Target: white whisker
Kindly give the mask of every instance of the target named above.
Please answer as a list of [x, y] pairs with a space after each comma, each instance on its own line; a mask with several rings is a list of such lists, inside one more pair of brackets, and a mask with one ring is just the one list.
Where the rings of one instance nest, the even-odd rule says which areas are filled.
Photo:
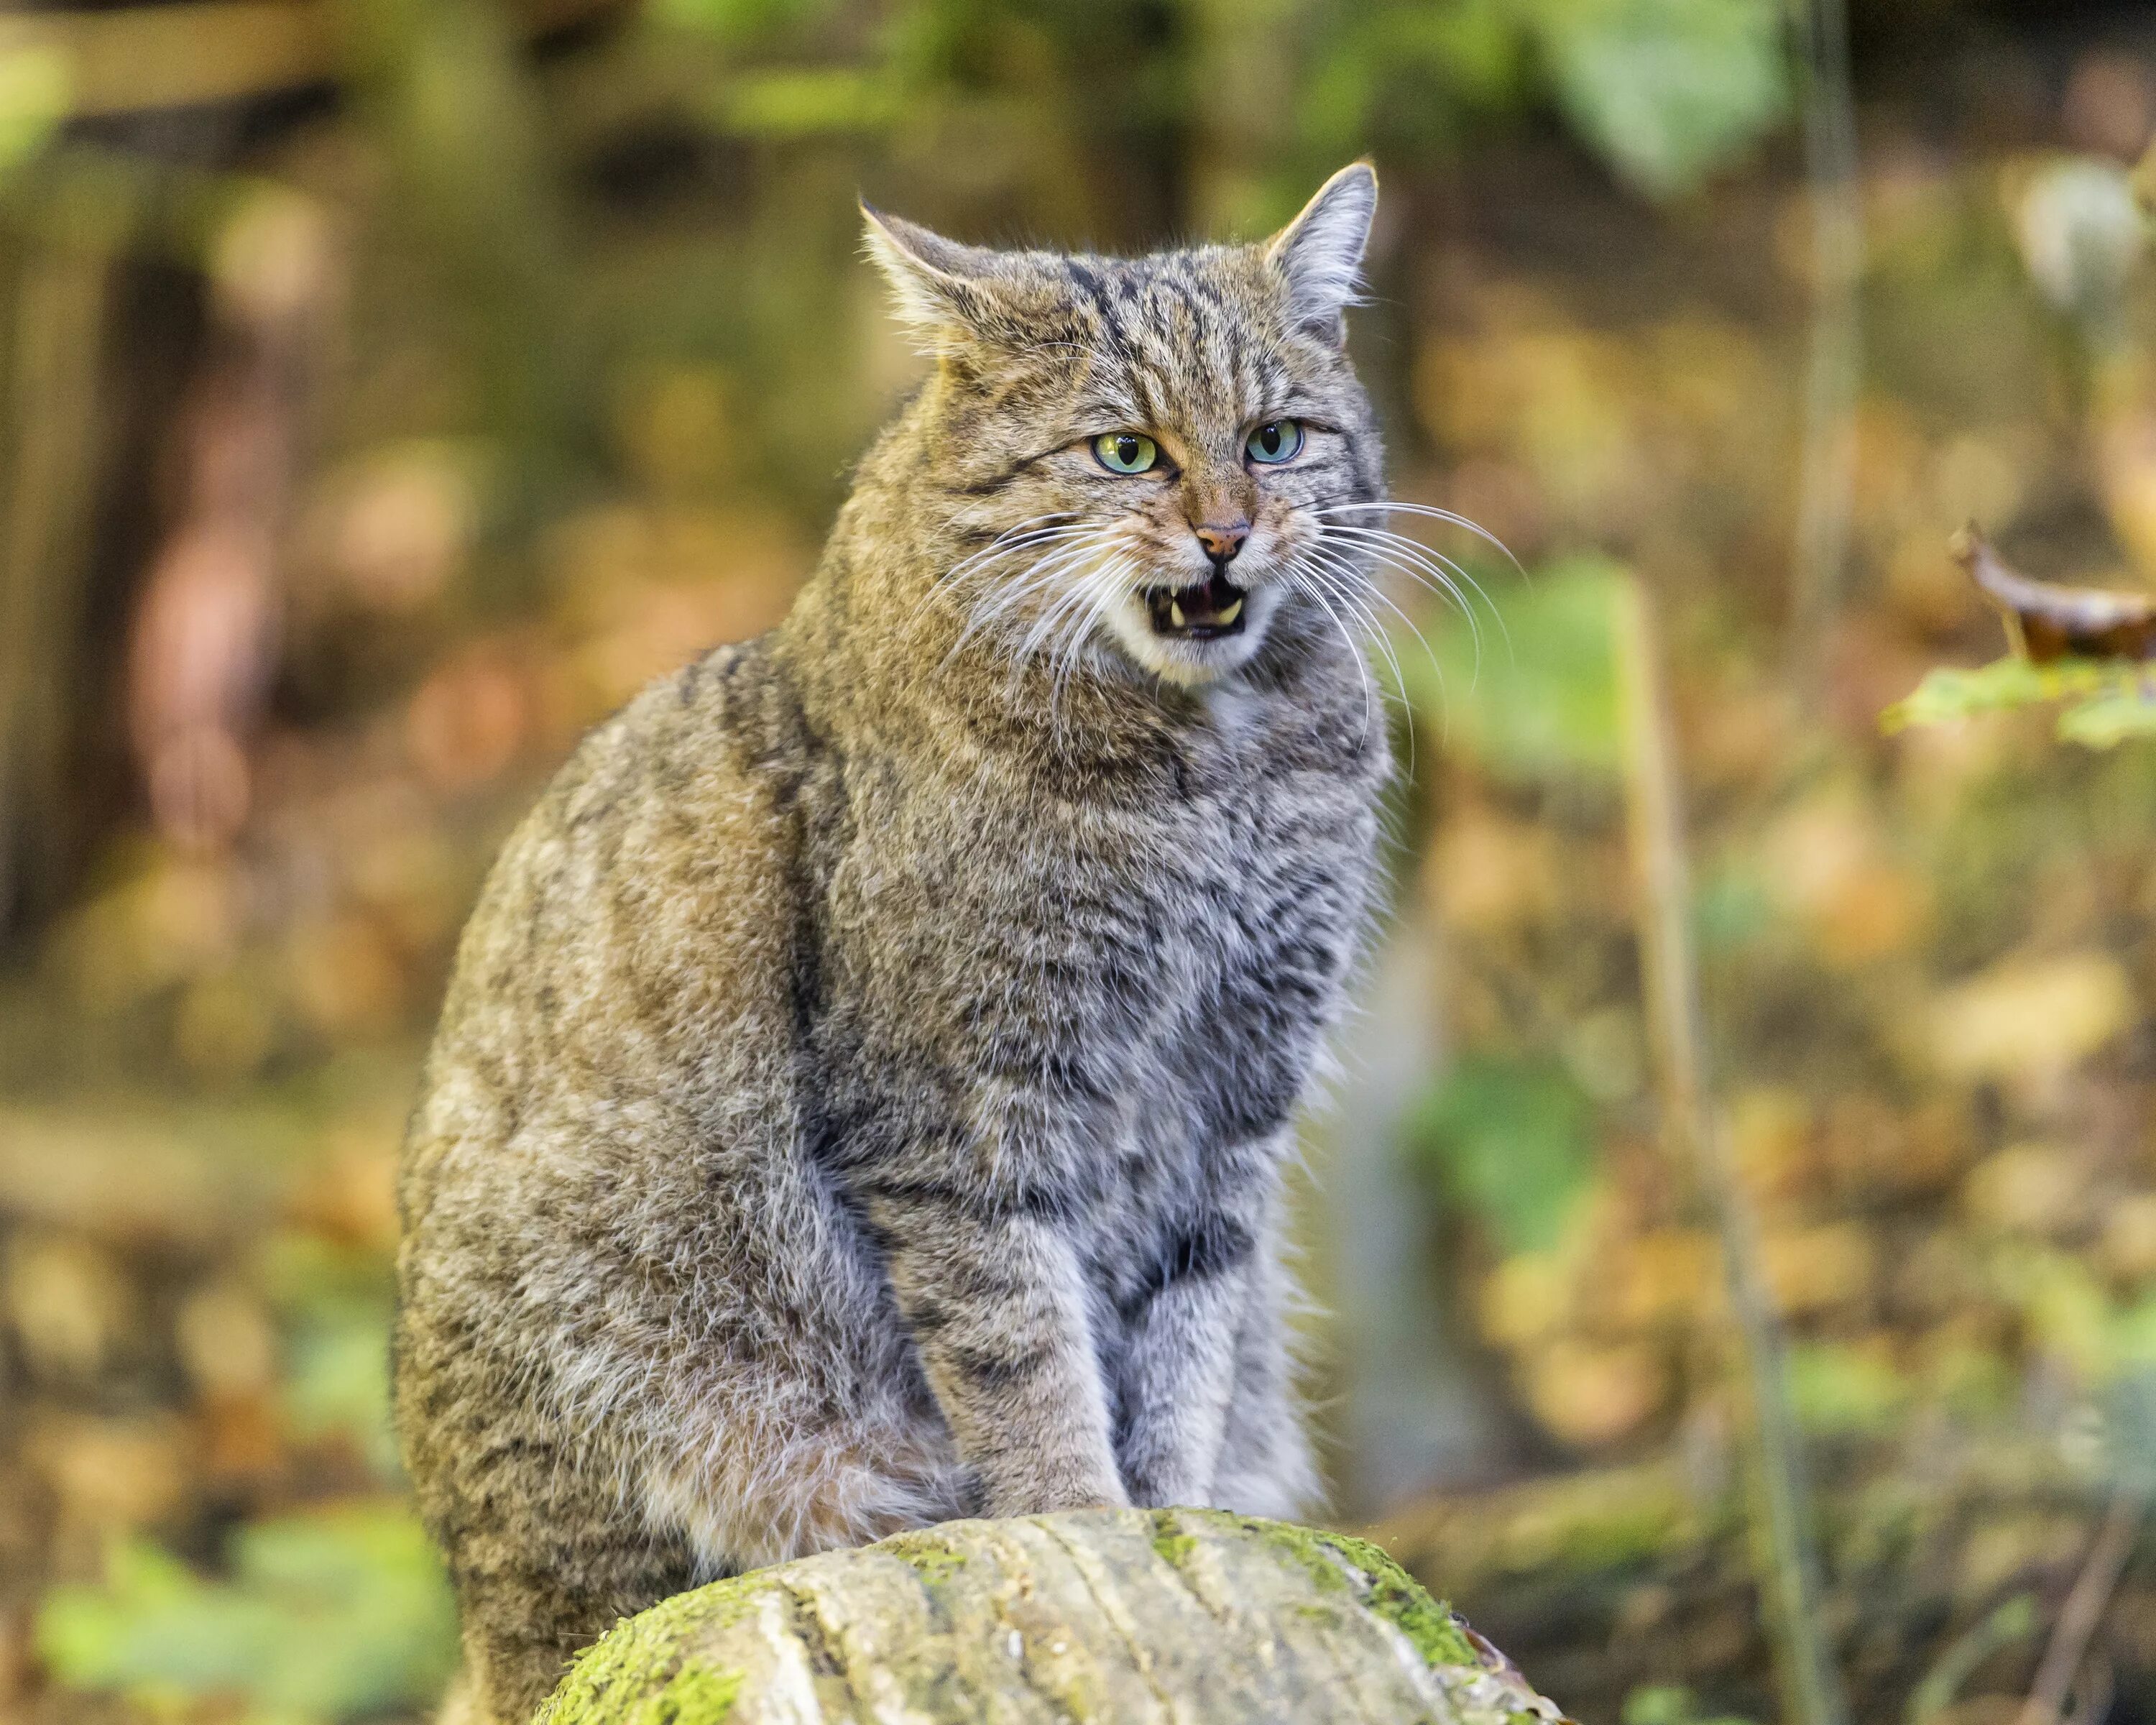
[[1404, 668], [1391, 648], [1390, 634], [1368, 606], [1359, 603], [1353, 596], [1362, 593], [1392, 611], [1424, 652], [1437, 684], [1442, 737], [1449, 736], [1449, 703], [1446, 698], [1446, 678], [1442, 661], [1414, 619], [1363, 568], [1352, 561], [1348, 554], [1322, 542], [1299, 550], [1292, 562], [1312, 577], [1322, 572], [1339, 584], [1335, 594], [1356, 609], [1356, 614], [1385, 655], [1399, 691], [1399, 699], [1408, 732], [1409, 769], [1412, 773], [1416, 744], [1414, 703], [1409, 698]]
[[1041, 528], [1031, 525], [1050, 517], [1034, 516], [1009, 529], [996, 540], [932, 580], [908, 614], [905, 624], [909, 628], [945, 593], [963, 583], [985, 578], [1002, 561], [1026, 550], [1055, 546], [1093, 531], [1085, 524]]
[[[1014, 656], [1020, 662], [1029, 658], [1052, 636], [1065, 615], [1087, 597], [1084, 577], [1080, 578], [1040, 617], [1019, 646]], [[1058, 579], [1084, 563], [1085, 557], [1068, 560], [1053, 572]], [[1087, 556], [1099, 555], [1100, 547], [1087, 547]]]
[[1366, 737], [1372, 716], [1370, 693], [1372, 678], [1366, 661], [1353, 637], [1324, 593], [1322, 585], [1309, 575], [1289, 571], [1291, 584], [1317, 603], [1331, 619], [1348, 648], [1351, 659], [1361, 674], [1364, 699], [1363, 734]]
[[937, 578], [945, 582], [955, 580], [978, 567], [1030, 545], [1072, 536], [1090, 531], [1087, 524], [1081, 522], [1055, 526], [1035, 526], [1029, 522], [1007, 531], [985, 547], [962, 560]]
[[1406, 536], [1335, 523], [1323, 530], [1328, 537], [1335, 538], [1343, 548], [1353, 547], [1388, 567], [1445, 595], [1458, 607], [1475, 636], [1478, 667], [1481, 648], [1479, 619], [1470, 599], [1453, 576], [1458, 575], [1488, 607], [1511, 655], [1513, 650], [1507, 625], [1502, 614], [1474, 578], [1453, 561]]
[[[1433, 561], [1466, 583], [1487, 606], [1511, 648], [1509, 632], [1503, 614], [1476, 578], [1462, 563], [1414, 539], [1386, 528], [1373, 528], [1354, 523], [1334, 521], [1327, 524], [1328, 531], [1388, 543]], [[1476, 531], [1502, 551], [1524, 580], [1531, 580], [1516, 557], [1494, 537], [1476, 527]], [[1429, 511], [1419, 506], [1402, 506], [1407, 513], [1434, 514], [1448, 520], [1458, 520], [1448, 511]], [[1474, 528], [1471, 521], [1462, 524]]]
[[1137, 566], [1126, 554], [1116, 553], [1078, 583], [1077, 593], [1081, 603], [1074, 608], [1065, 642], [1051, 659], [1052, 673], [1049, 707], [1051, 726], [1060, 736], [1058, 713], [1061, 693], [1070, 678], [1075, 674], [1091, 628], [1106, 622], [1108, 606], [1119, 601]]
[[[1306, 553], [1311, 560], [1306, 565], [1313, 574], [1324, 572], [1345, 583], [1352, 582], [1354, 591], [1367, 591], [1370, 598], [1385, 605], [1399, 617], [1428, 657], [1441, 682], [1443, 672], [1434, 649], [1410, 616], [1376, 583], [1350, 564], [1339, 562], [1327, 548], [1321, 546]], [[1375, 614], [1371, 613], [1373, 631], [1387, 652], [1396, 683], [1404, 696], [1406, 686], [1404, 675], [1396, 655], [1390, 654], [1389, 632], [1377, 625]], [[1352, 600], [1353, 593], [1342, 595]]]
[[1460, 526], [1481, 538], [1502, 554], [1524, 578], [1532, 579], [1515, 554], [1495, 535], [1467, 516], [1435, 506], [1389, 501], [1350, 501], [1320, 506], [1310, 512], [1322, 517], [1337, 513], [1376, 511], [1414, 515], [1438, 520]]
[[[1066, 575], [1106, 550], [1106, 532], [1091, 532], [1077, 543], [1059, 546], [1039, 559], [989, 602], [975, 608], [953, 651], [965, 641], [1054, 588]], [[1013, 657], [1021, 662], [1045, 637], [1040, 626], [1023, 641]], [[1060, 605], [1051, 608], [1050, 617], [1060, 615]]]

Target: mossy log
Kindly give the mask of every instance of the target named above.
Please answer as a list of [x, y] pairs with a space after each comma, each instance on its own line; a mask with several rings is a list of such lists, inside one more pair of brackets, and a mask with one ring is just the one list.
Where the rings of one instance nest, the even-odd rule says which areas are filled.
[[791, 1725], [844, 1720], [886, 1725], [956, 1725], [956, 1722], [1219, 1722], [1432, 1721], [1434, 1725], [1523, 1725], [1564, 1718], [1507, 1661], [1375, 1548], [1347, 1537], [1208, 1511], [1093, 1511], [1009, 1521], [955, 1522], [762, 1570], [675, 1597], [620, 1625], [583, 1656], [540, 1716], [539, 1725]]

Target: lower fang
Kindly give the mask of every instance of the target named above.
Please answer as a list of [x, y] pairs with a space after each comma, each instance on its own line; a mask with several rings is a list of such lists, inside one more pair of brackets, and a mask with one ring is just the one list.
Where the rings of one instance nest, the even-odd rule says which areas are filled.
[[1240, 615], [1243, 603], [1242, 598], [1239, 597], [1218, 613], [1217, 620], [1220, 626], [1231, 625]]
[[1181, 628], [1186, 626], [1185, 614], [1178, 601], [1171, 598], [1168, 608], [1171, 622], [1175, 627]]

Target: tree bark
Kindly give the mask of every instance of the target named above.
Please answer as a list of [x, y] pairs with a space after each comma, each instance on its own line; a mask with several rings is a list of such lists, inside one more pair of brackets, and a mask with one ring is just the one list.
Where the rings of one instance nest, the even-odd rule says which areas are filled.
[[845, 1719], [886, 1725], [957, 1725], [957, 1722], [1219, 1722], [1431, 1721], [1450, 1725], [1524, 1725], [1564, 1719], [1500, 1654], [1372, 1545], [1346, 1537], [1205, 1510], [1081, 1512], [1009, 1521], [956, 1522], [756, 1572], [678, 1596], [623, 1623], [583, 1655], [540, 1715], [539, 1725], [791, 1725]]

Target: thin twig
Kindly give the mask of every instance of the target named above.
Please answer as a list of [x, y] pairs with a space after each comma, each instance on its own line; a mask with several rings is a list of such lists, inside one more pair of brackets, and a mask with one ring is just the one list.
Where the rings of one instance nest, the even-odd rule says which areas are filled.
[[2147, 1490], [2137, 1484], [2117, 1489], [2059, 1616], [2015, 1725], [2058, 1725], [2072, 1681], [2131, 1554], [2148, 1501]]
[[1861, 372], [1861, 331], [1858, 292], [1864, 250], [1857, 179], [1858, 157], [1845, 0], [1790, 0], [1802, 58], [1802, 121], [1811, 219], [1814, 293], [1806, 382], [1793, 589], [1794, 660], [1802, 679], [1815, 684], [1823, 671], [1827, 642], [1840, 603], [1847, 547], [1855, 454], [1855, 417]]
[[1760, 1268], [1759, 1229], [1713, 1121], [1704, 1080], [1704, 1035], [1690, 926], [1691, 906], [1674, 738], [1648, 595], [1630, 577], [1616, 588], [1614, 617], [1617, 664], [1623, 691], [1630, 845], [1637, 886], [1636, 916], [1664, 1132], [1673, 1154], [1699, 1183], [1717, 1230], [1743, 1371], [1755, 1563], [1789, 1725], [1842, 1725], [1847, 1712], [1820, 1627], [1817, 1559], [1813, 1548], [1804, 1466], [1788, 1388], [1784, 1343]]

